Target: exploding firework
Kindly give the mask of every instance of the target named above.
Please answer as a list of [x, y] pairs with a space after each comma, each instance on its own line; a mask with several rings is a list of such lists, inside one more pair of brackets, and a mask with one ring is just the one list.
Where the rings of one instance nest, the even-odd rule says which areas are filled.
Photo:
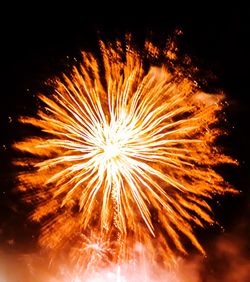
[[[120, 41], [110, 45], [100, 42], [102, 60], [97, 59], [90, 53], [82, 51], [82, 61], [72, 69], [71, 73], [49, 81], [54, 91], [48, 95], [40, 94], [39, 98], [45, 105], [38, 112], [36, 117], [22, 117], [20, 121], [38, 128], [43, 132], [39, 137], [29, 137], [15, 144], [15, 148], [25, 153], [25, 157], [15, 162], [24, 169], [19, 176], [19, 189], [24, 192], [25, 198], [36, 207], [31, 215], [31, 220], [42, 222], [41, 234], [39, 240], [41, 246], [54, 250], [70, 249], [71, 260], [89, 267], [107, 262], [118, 263], [135, 261], [141, 258], [140, 246], [147, 246], [147, 253], [152, 262], [167, 262], [173, 258], [176, 250], [186, 254], [186, 246], [182, 238], [187, 238], [199, 251], [204, 252], [193, 231], [193, 226], [197, 225], [201, 227], [214, 222], [208, 200], [217, 194], [233, 191], [214, 169], [217, 164], [234, 162], [230, 157], [223, 155], [215, 145], [215, 139], [223, 132], [217, 128], [218, 114], [222, 108], [222, 95], [207, 94], [201, 91], [190, 77], [183, 75], [181, 68], [174, 67], [175, 55], [170, 48], [162, 52], [147, 41], [143, 52], [138, 52], [127, 38], [125, 49]], [[158, 62], [160, 57], [164, 57], [163, 64]]]

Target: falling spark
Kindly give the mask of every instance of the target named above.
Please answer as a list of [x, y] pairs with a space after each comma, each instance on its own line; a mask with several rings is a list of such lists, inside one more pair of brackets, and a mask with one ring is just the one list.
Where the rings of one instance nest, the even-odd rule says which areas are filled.
[[[43, 223], [39, 240], [40, 246], [55, 250], [68, 249], [73, 260], [78, 261], [78, 257], [88, 265], [106, 262], [118, 263], [137, 260], [140, 256], [134, 251], [138, 245], [147, 246], [147, 252], [152, 263], [159, 261], [167, 262], [174, 258], [175, 250], [186, 254], [187, 248], [182, 239], [186, 237], [200, 252], [205, 253], [194, 232], [194, 225], [202, 227], [215, 222], [208, 202], [214, 195], [234, 191], [213, 168], [219, 164], [235, 162], [223, 153], [215, 145], [216, 138], [223, 133], [217, 126], [220, 112], [223, 107], [223, 95], [208, 94], [201, 91], [190, 77], [185, 77], [179, 67], [173, 67], [176, 57], [171, 47], [162, 52], [150, 42], [146, 42], [143, 54], [136, 50], [128, 36], [125, 49], [120, 41], [112, 45], [100, 42], [102, 61], [96, 59], [91, 53], [82, 52], [82, 60], [70, 73], [50, 82], [54, 92], [49, 95], [40, 94], [39, 98], [45, 105], [38, 112], [36, 117], [21, 117], [20, 121], [38, 128], [42, 131], [41, 137], [29, 137], [15, 144], [15, 148], [26, 154], [22, 159], [17, 160], [16, 164], [23, 167], [23, 171], [19, 175], [19, 190], [24, 192], [27, 201], [36, 206], [30, 220]], [[145, 61], [155, 61], [165, 55], [164, 63], [146, 67]]]

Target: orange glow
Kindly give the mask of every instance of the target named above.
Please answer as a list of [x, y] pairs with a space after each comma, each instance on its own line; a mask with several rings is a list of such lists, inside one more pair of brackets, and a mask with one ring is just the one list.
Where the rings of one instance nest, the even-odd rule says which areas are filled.
[[[103, 62], [98, 61], [91, 53], [82, 52], [82, 62], [74, 67], [71, 74], [51, 81], [54, 91], [51, 95], [38, 95], [45, 106], [39, 110], [36, 117], [22, 117], [20, 121], [41, 129], [44, 137], [31, 137], [15, 144], [16, 149], [27, 153], [27, 157], [15, 162], [24, 169], [19, 176], [19, 189], [25, 192], [27, 202], [37, 205], [30, 219], [43, 223], [39, 243], [44, 247], [54, 250], [69, 249], [74, 261], [78, 261], [80, 256], [87, 264], [97, 264], [99, 260], [107, 260], [117, 263], [138, 259], [133, 251], [138, 244], [145, 246], [152, 262], [160, 259], [163, 263], [167, 263], [173, 259], [175, 250], [186, 253], [186, 247], [182, 240], [185, 236], [200, 252], [206, 253], [194, 234], [193, 227], [197, 225], [201, 227], [214, 223], [210, 206], [206, 201], [215, 195], [234, 191], [213, 168], [220, 163], [235, 163], [230, 157], [223, 155], [214, 143], [216, 137], [224, 133], [217, 128], [218, 114], [222, 108], [222, 95], [207, 94], [196, 88], [195, 83], [189, 78], [183, 76], [180, 67], [171, 72], [166, 64], [146, 68], [139, 52], [132, 47], [128, 40], [125, 52], [120, 42], [106, 45], [100, 41]], [[173, 48], [162, 52], [151, 43], [146, 42], [144, 51], [156, 59], [161, 55], [165, 54], [166, 59], [176, 59]]]

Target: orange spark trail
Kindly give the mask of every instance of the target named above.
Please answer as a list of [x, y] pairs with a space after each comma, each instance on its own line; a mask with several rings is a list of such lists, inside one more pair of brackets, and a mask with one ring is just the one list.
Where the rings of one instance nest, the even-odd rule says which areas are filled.
[[[186, 254], [186, 248], [182, 238], [187, 237], [200, 252], [205, 253], [192, 230], [195, 225], [202, 227], [207, 223], [212, 225], [211, 209], [207, 201], [215, 195], [233, 191], [217, 172], [213, 169], [215, 165], [234, 162], [231, 158], [222, 154], [215, 146], [215, 138], [223, 133], [216, 126], [218, 122], [218, 114], [222, 108], [222, 95], [213, 95], [204, 93], [197, 88], [192, 80], [182, 75], [180, 68], [170, 71], [167, 64], [163, 64], [146, 68], [143, 63], [147, 56], [142, 57], [132, 46], [128, 40], [125, 52], [120, 42], [106, 45], [100, 41], [102, 62], [98, 61], [91, 53], [82, 52], [82, 63], [72, 68], [71, 74], [56, 79], [52, 82], [54, 91], [51, 95], [38, 95], [45, 106], [39, 110], [36, 117], [21, 117], [21, 122], [41, 129], [44, 137], [29, 137], [15, 144], [15, 148], [28, 154], [26, 158], [16, 161], [17, 165], [23, 166], [23, 171], [19, 176], [19, 187], [26, 195], [26, 200], [35, 204], [36, 208], [30, 218], [43, 224], [39, 241], [42, 246], [55, 250], [70, 248], [70, 254], [78, 263], [81, 256], [84, 262], [98, 263], [103, 260], [121, 262], [136, 259], [135, 248], [138, 243], [146, 247], [151, 259], [156, 258], [168, 261], [174, 257], [174, 249]], [[144, 51], [149, 57], [157, 59], [160, 51], [149, 42], [146, 42]], [[170, 50], [164, 50], [163, 54], [173, 61], [175, 57]]]

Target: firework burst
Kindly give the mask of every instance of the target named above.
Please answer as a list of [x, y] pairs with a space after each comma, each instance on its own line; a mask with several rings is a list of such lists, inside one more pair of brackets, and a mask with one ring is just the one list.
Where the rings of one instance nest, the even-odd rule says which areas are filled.
[[[162, 52], [147, 41], [142, 56], [127, 39], [126, 48], [123, 48], [121, 42], [106, 45], [100, 41], [102, 61], [98, 61], [91, 53], [82, 52], [82, 62], [73, 68], [72, 72], [50, 82], [53, 88], [51, 95], [38, 95], [45, 106], [39, 110], [36, 117], [21, 117], [21, 122], [41, 129], [43, 137], [31, 137], [15, 144], [15, 148], [26, 153], [26, 157], [15, 162], [25, 169], [19, 176], [19, 189], [25, 192], [27, 201], [37, 206], [31, 216], [31, 220], [43, 222], [39, 241], [42, 246], [56, 250], [70, 247], [72, 257], [87, 257], [89, 262], [106, 261], [119, 262], [137, 259], [136, 248], [138, 244], [146, 246], [151, 260], [169, 261], [174, 255], [173, 249], [185, 253], [186, 248], [181, 238], [186, 237], [199, 251], [204, 252], [193, 231], [193, 225], [203, 226], [214, 222], [207, 200], [217, 194], [232, 190], [212, 167], [221, 163], [233, 163], [232, 159], [215, 148], [214, 141], [222, 132], [216, 128], [218, 113], [222, 108], [222, 95], [209, 95], [199, 90], [191, 79], [184, 76], [180, 68], [173, 68], [173, 62], [176, 57], [171, 48], [163, 51], [166, 61], [171, 62], [171, 72], [166, 63], [146, 67], [144, 61], [153, 58], [156, 62]], [[79, 251], [74, 251], [73, 244]]]

